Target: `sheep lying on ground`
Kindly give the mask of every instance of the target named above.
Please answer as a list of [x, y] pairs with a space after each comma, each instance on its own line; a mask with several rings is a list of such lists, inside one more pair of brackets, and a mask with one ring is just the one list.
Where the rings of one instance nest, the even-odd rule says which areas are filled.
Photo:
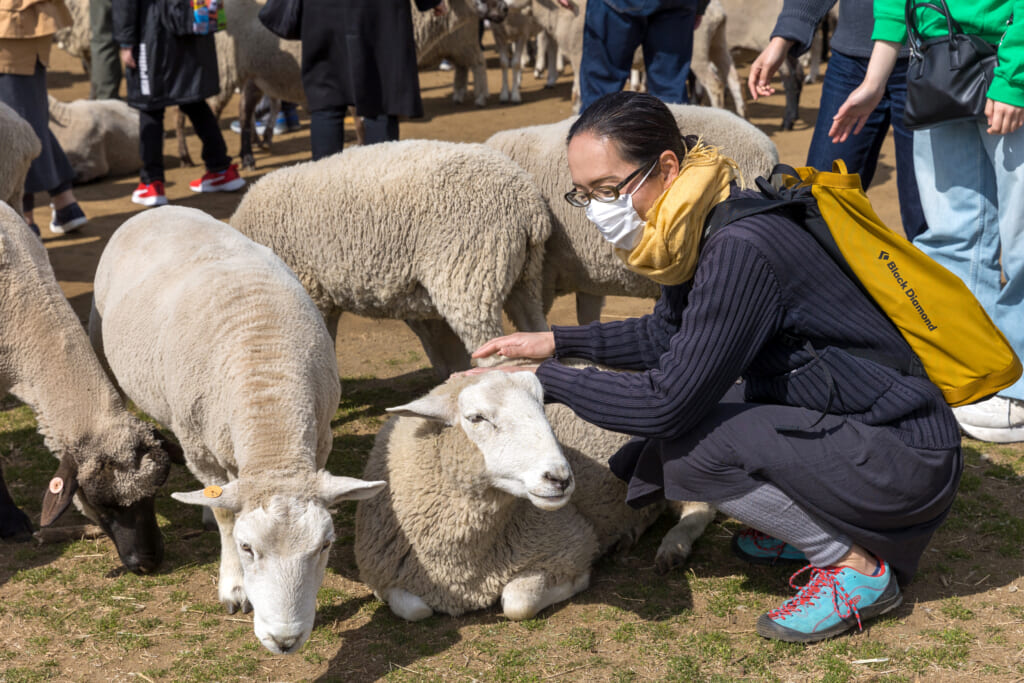
[[139, 124], [138, 111], [119, 100], [77, 100], [68, 104], [49, 96], [50, 129], [66, 154], [75, 172], [74, 183], [84, 183], [109, 175], [117, 176], [136, 173], [141, 166], [139, 146]]
[[[635, 511], [624, 503], [626, 486], [608, 470], [607, 461], [629, 437], [606, 431], [580, 420], [564, 405], [544, 405], [541, 384], [530, 372], [494, 372], [475, 377], [456, 376], [420, 399], [388, 411], [397, 414], [378, 433], [363, 476], [388, 481], [388, 492], [357, 506], [355, 551], [361, 579], [402, 618], [417, 621], [439, 611], [454, 615], [491, 606], [500, 598], [503, 612], [510, 619], [527, 619], [551, 604], [568, 599], [588, 586], [592, 562], [604, 552], [629, 545], [656, 519], [662, 508], [653, 505]], [[715, 513], [705, 504], [687, 504], [686, 513], [658, 551], [659, 567], [671, 567], [682, 561]]]
[[[544, 304], [547, 311], [556, 296], [574, 292], [577, 296], [577, 313], [580, 324], [598, 319], [605, 295], [656, 297], [660, 290], [656, 283], [627, 269], [581, 210], [564, 201], [564, 192], [572, 186], [566, 155], [566, 138], [573, 118], [555, 123], [497, 132], [485, 143], [506, 153], [530, 174], [551, 208], [554, 220], [544, 257]], [[710, 144], [720, 146], [724, 153], [736, 161], [742, 174], [740, 185], [750, 187], [757, 176], [769, 173], [778, 159], [774, 143], [754, 126], [728, 111], [692, 105], [669, 105], [684, 134], [698, 135]]]
[[[49, 525], [62, 514], [74, 498], [84, 513], [98, 523], [113, 540], [124, 566], [135, 572], [155, 571], [162, 559], [163, 545], [153, 506], [154, 495], [167, 476], [172, 456], [180, 456], [180, 451], [166, 442], [152, 427], [130, 414], [93, 353], [83, 328], [58, 286], [44, 248], [16, 211], [0, 203], [0, 276], [6, 296], [0, 298], [0, 317], [4, 322], [5, 335], [0, 353], [0, 395], [9, 391], [33, 408], [46, 446], [61, 462], [44, 498], [41, 525]], [[0, 508], [0, 527], [18, 535], [30, 532], [11, 504]], [[4, 490], [0, 500], [11, 501]]]
[[419, 67], [435, 66], [442, 59], [447, 58], [454, 67], [454, 79], [453, 102], [462, 104], [466, 99], [468, 74], [472, 70], [474, 87], [474, 101], [477, 107], [485, 107], [488, 94], [486, 63], [480, 43], [479, 22], [484, 19], [496, 24], [503, 20], [507, 11], [505, 0], [450, 0], [448, 12], [440, 18], [431, 12], [419, 12], [413, 3], [413, 31]]
[[550, 213], [544, 200], [527, 174], [506, 156], [484, 145], [411, 139], [348, 149], [340, 154], [274, 171], [253, 184], [230, 220], [232, 226], [280, 255], [298, 276], [335, 332], [339, 315], [347, 311], [371, 317], [404, 319], [420, 338], [436, 371], [443, 378], [453, 371], [469, 367], [469, 353], [489, 339], [502, 333], [502, 307], [520, 330], [547, 329], [541, 305], [541, 272], [544, 244], [551, 232]]
[[0, 200], [20, 211], [22, 207], [23, 194], [26, 177], [32, 162], [41, 152], [41, 144], [31, 125], [6, 104], [0, 102], [0, 149], [4, 151], [0, 168]]
[[220, 599], [230, 612], [254, 610], [254, 631], [266, 648], [276, 653], [295, 652], [309, 636], [315, 618], [316, 598], [335, 533], [328, 508], [344, 500], [374, 495], [384, 484], [331, 475], [324, 467], [332, 446], [331, 419], [337, 409], [340, 393], [334, 346], [315, 307], [292, 272], [273, 253], [197, 209], [166, 207], [142, 213], [124, 223], [112, 236], [98, 264], [89, 334], [122, 389], [140, 408], [174, 431], [181, 443], [189, 469], [207, 488], [199, 491], [171, 494], [178, 501], [212, 507], [221, 532]]

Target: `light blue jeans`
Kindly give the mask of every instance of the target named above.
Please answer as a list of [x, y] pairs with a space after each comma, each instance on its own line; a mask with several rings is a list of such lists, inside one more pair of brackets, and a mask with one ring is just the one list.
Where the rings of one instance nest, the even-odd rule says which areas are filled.
[[[935, 127], [914, 132], [914, 164], [922, 204], [928, 228], [913, 243], [963, 280], [1007, 338], [1018, 355], [1024, 358], [1024, 128], [1005, 136], [987, 134], [985, 120], [948, 122]], [[1024, 379], [998, 393], [1007, 398], [1024, 399]], [[1000, 257], [1006, 284], [1001, 286]]]

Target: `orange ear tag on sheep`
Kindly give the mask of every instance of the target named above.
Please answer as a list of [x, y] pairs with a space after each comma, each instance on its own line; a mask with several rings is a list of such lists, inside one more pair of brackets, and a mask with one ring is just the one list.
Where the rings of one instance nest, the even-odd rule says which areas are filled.
[[212, 485], [207, 487], [203, 491], [203, 495], [208, 498], [217, 498], [221, 496], [222, 492], [222, 488], [216, 485]]
[[64, 480], [60, 477], [54, 477], [49, 483], [48, 488], [50, 492], [55, 495], [60, 494], [64, 487]]

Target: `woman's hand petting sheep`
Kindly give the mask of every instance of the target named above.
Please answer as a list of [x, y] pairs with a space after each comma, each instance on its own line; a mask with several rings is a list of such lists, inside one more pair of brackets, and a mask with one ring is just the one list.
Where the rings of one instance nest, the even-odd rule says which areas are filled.
[[519, 332], [490, 340], [476, 350], [472, 355], [473, 359], [484, 358], [497, 354], [510, 358], [518, 358], [542, 360], [552, 357], [555, 350], [554, 334], [550, 332]]

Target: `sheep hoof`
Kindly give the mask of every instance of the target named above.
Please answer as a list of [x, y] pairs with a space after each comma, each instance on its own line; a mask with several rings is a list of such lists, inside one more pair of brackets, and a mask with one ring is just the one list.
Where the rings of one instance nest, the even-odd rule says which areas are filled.
[[680, 544], [675, 544], [663, 542], [656, 555], [656, 571], [660, 574], [666, 574], [675, 569], [685, 564], [692, 550], [691, 546], [687, 546]]
[[511, 101], [514, 104], [521, 104], [522, 102], [522, 98], [520, 93], [517, 92], [512, 94]]
[[241, 586], [237, 586], [225, 594], [222, 593], [220, 600], [229, 614], [235, 614], [240, 608], [243, 613], [250, 613], [252, 610], [252, 606]]
[[390, 608], [395, 615], [407, 621], [417, 621], [425, 619], [433, 614], [433, 610], [419, 597], [405, 590], [397, 588], [393, 588], [387, 591], [387, 602]]
[[510, 97], [509, 98], [509, 93], [505, 91], [502, 91], [499, 95], [499, 102], [505, 103], [509, 101]]
[[247, 154], [243, 154], [240, 159], [242, 169], [249, 169], [251, 170], [256, 168], [255, 160], [253, 154], [249, 153]]

